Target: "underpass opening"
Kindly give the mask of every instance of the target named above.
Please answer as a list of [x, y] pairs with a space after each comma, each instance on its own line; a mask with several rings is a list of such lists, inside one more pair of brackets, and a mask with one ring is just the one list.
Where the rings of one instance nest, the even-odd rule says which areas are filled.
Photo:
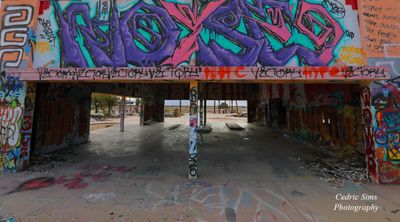
[[[346, 156], [357, 153], [364, 153], [363, 131], [361, 107], [361, 90], [359, 84], [318, 84], [248, 83], [229, 83], [199, 82], [198, 87], [197, 116], [197, 142], [200, 156], [199, 165], [208, 161], [221, 161], [229, 165], [229, 159], [238, 160], [238, 154], [253, 158], [255, 154], [267, 158], [268, 154], [279, 155], [269, 147], [281, 149], [282, 154], [296, 158], [296, 152], [308, 153], [310, 164], [321, 166], [321, 160], [333, 169], [339, 165], [352, 165], [358, 168], [366, 165], [361, 155], [349, 160]], [[90, 135], [91, 142], [84, 149], [95, 155], [123, 158], [134, 155], [143, 155], [147, 158], [157, 159], [174, 158], [185, 159], [190, 142], [189, 125], [189, 115], [170, 121], [166, 117], [169, 101], [189, 101], [189, 83], [57, 83], [38, 83], [37, 93], [40, 103], [36, 107], [34, 150], [36, 154], [47, 153], [87, 143]], [[121, 133], [117, 124], [112, 127], [89, 132], [90, 116], [92, 105], [92, 93], [102, 93], [122, 96], [126, 98], [126, 108], [131, 104], [134, 108], [136, 121], [132, 122], [126, 119], [126, 131]], [[245, 129], [240, 131], [230, 130], [224, 123], [220, 126], [214, 123], [214, 109], [217, 115], [233, 115], [242, 114], [239, 125]], [[212, 125], [212, 131], [201, 138], [200, 101], [207, 101], [206, 105], [207, 113], [203, 112], [203, 130]], [[296, 150], [288, 137], [296, 141], [307, 142], [314, 147], [309, 150]], [[190, 112], [187, 102], [182, 102], [182, 112]], [[292, 148], [278, 147], [272, 143], [292, 144]], [[115, 106], [115, 115], [119, 115], [119, 106]], [[209, 175], [199, 170], [201, 177]], [[221, 107], [225, 100], [228, 107]], [[57, 122], [63, 131], [57, 129]], [[178, 121], [181, 126], [174, 128]], [[220, 155], [224, 155], [226, 159], [222, 160]], [[100, 140], [94, 139], [94, 133]], [[257, 156], [256, 161], [263, 161]], [[289, 168], [286, 173], [290, 173]]]
[[95, 130], [114, 126], [119, 125], [120, 127], [120, 131], [124, 131], [124, 124], [133, 122], [136, 124], [140, 124], [140, 115], [139, 110], [140, 102], [140, 98], [137, 98], [124, 96], [109, 94], [97, 93], [93, 92], [91, 98], [90, 123], [90, 130], [91, 132]]

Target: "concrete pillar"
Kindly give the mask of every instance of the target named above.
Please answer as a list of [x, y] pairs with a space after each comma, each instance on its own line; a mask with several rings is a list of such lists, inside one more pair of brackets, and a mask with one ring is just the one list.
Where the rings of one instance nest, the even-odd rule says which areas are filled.
[[196, 179], [198, 175], [197, 162], [197, 133], [196, 129], [198, 124], [198, 104], [197, 106], [198, 100], [198, 84], [196, 81], [192, 81], [191, 83], [190, 81], [190, 105], [189, 126], [189, 159], [188, 164], [189, 162], [189, 179]]
[[140, 125], [143, 126], [144, 124], [144, 113], [145, 109], [144, 105], [145, 107], [144, 91], [144, 84], [141, 84], [140, 91], [140, 97], [141, 95], [140, 102], [140, 113], [139, 111], [140, 119]]
[[164, 108], [165, 110], [164, 104], [165, 102], [162, 96], [157, 96], [155, 105], [153, 106], [154, 112], [153, 120], [160, 122], [164, 122]]
[[26, 94], [24, 104], [24, 108], [23, 121], [21, 129], [21, 146], [19, 158], [17, 164], [18, 171], [25, 170], [29, 163], [31, 148], [32, 141], [34, 110], [35, 106], [36, 92], [36, 83], [32, 82], [26, 82]]
[[216, 114], [216, 100], [214, 100], [214, 112], [212, 113]]
[[121, 104], [120, 119], [120, 132], [124, 132], [124, 128], [125, 114], [125, 104], [126, 98], [124, 95], [122, 98]]
[[247, 106], [248, 112], [248, 121], [249, 123], [256, 122], [256, 114], [257, 104], [257, 100], [253, 99], [249, 99], [247, 100], [248, 108]]
[[204, 102], [204, 126], [206, 126], [207, 120], [207, 99], [205, 99]]
[[257, 121], [257, 117], [256, 112], [258, 104], [259, 103], [257, 98], [258, 92], [258, 86], [252, 84], [248, 86], [247, 91], [247, 100], [248, 108], [247, 106], [248, 114], [248, 122], [250, 123], [255, 122]]
[[364, 137], [365, 151], [365, 155], [367, 166], [367, 174], [370, 181], [377, 183], [379, 183], [378, 166], [376, 159], [374, 135], [373, 119], [371, 102], [371, 96], [369, 84], [366, 83], [361, 85], [361, 99], [362, 121], [364, 130], [363, 131]]

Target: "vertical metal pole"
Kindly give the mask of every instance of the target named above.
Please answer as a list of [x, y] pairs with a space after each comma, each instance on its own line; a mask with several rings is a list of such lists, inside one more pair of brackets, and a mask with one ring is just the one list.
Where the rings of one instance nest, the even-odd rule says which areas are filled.
[[203, 110], [203, 101], [205, 100], [201, 99], [200, 100], [200, 144], [203, 144], [204, 139], [203, 132], [203, 127], [204, 123], [203, 120], [204, 122], [203, 115], [204, 115]]
[[124, 132], [124, 128], [125, 112], [125, 105], [126, 97], [124, 96], [123, 95], [121, 104], [120, 119], [120, 132]]
[[188, 160], [189, 166], [189, 179], [196, 179], [198, 175], [197, 164], [197, 133], [196, 129], [198, 124], [198, 83], [195, 81], [191, 81], [190, 84], [190, 105], [189, 126], [189, 162]]

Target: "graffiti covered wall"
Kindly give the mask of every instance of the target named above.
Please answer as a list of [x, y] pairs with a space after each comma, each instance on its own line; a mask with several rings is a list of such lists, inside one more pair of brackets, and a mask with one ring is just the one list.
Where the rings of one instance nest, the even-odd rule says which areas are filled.
[[172, 1], [158, 0], [135, 1], [119, 0], [107, 0], [85, 1], [42, 1], [37, 31], [37, 46], [35, 65], [41, 67], [57, 68], [62, 67], [116, 67], [177, 65], [220, 66], [302, 66], [307, 65], [311, 66], [330, 65], [338, 63], [342, 65], [363, 65], [365, 61], [365, 53], [361, 50], [356, 11], [343, 0], [297, 0], [293, 1], [259, 0]]
[[358, 143], [362, 142], [362, 138], [360, 101], [359, 94], [360, 96], [359, 84], [290, 84], [288, 89], [282, 90], [281, 95], [287, 90], [289, 95], [289, 102], [288, 106], [289, 112], [289, 129], [297, 134], [302, 138], [311, 138], [322, 145], [327, 145], [341, 147], [341, 152], [350, 152], [355, 151], [358, 147]]
[[378, 165], [379, 181], [383, 183], [400, 183], [400, 80], [400, 58], [368, 58], [369, 63], [379, 65], [388, 65], [391, 69], [391, 79], [387, 81], [377, 81], [371, 84], [371, 102], [373, 122], [374, 126], [373, 141], [375, 145], [376, 164]]
[[400, 7], [397, 0], [374, 1], [359, 0], [360, 18], [361, 25], [360, 29], [363, 34], [362, 42], [367, 54], [368, 65], [385, 66], [389, 67], [390, 76], [390, 80], [386, 81], [375, 81], [370, 86], [371, 91], [370, 100], [371, 130], [366, 137], [367, 147], [371, 156], [375, 156], [375, 162], [368, 161], [370, 174], [375, 181], [382, 183], [400, 183], [400, 52], [400, 35], [398, 34], [400, 30]]
[[[22, 0], [20, 1], [2, 1], [0, 5], [0, 69], [1, 73], [0, 80], [0, 141], [1, 148], [0, 153], [0, 169], [4, 169], [7, 171], [15, 171], [25, 166], [28, 160], [29, 151], [31, 126], [27, 117], [33, 113], [24, 114], [25, 109], [26, 83], [21, 81], [17, 78], [9, 77], [3, 71], [7, 68], [25, 68], [32, 67], [35, 42], [34, 28], [37, 18], [37, 13], [35, 9], [38, 8], [39, 2], [35, 1]], [[31, 98], [35, 96], [30, 95]]]

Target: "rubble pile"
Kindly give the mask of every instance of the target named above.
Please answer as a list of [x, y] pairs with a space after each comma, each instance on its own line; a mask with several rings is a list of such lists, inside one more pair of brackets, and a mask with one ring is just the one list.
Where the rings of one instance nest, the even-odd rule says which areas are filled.
[[354, 182], [355, 183], [363, 183], [367, 181], [365, 161], [363, 158], [363, 156], [357, 153], [353, 153], [353, 154], [346, 157], [340, 158], [320, 158], [316, 160], [310, 161], [305, 161], [305, 162], [309, 169], [315, 172], [318, 176], [322, 176], [324, 180], [332, 183], [338, 186], [342, 186], [344, 181]]
[[34, 173], [38, 172], [42, 173], [53, 174], [55, 169], [58, 168], [69, 166], [74, 163], [78, 162], [77, 154], [73, 152], [57, 152], [59, 153], [54, 153], [40, 156], [36, 157], [35, 156], [31, 157], [29, 166], [26, 171], [28, 173]]

